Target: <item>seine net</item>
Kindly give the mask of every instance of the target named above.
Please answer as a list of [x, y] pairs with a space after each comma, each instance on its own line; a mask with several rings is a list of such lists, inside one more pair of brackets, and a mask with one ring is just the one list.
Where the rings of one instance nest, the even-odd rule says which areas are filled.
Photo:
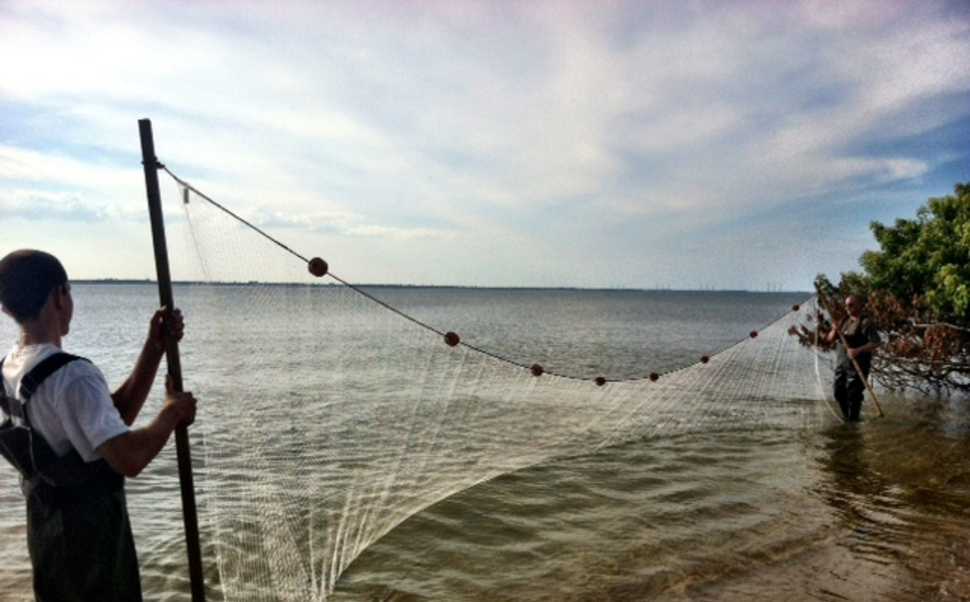
[[[479, 483], [530, 466], [644, 438], [723, 429], [811, 429], [833, 418], [825, 398], [827, 369], [813, 350], [802, 345], [788, 330], [811, 321], [816, 310], [812, 299], [717, 353], [690, 361], [624, 368], [622, 377], [570, 374], [469, 344], [445, 325], [430, 325], [373, 289], [352, 285], [332, 274], [317, 278], [309, 273], [306, 259], [176, 177], [182, 193], [186, 221], [172, 224], [183, 229], [201, 268], [203, 282], [183, 288], [179, 302], [193, 321], [208, 324], [182, 346], [187, 371], [202, 376], [190, 383], [202, 403], [196, 429], [204, 432], [204, 461], [199, 476], [207, 542], [217, 561], [220, 593], [229, 601], [324, 601], [332, 594], [340, 576], [363, 550], [420, 510]], [[406, 300], [408, 289], [391, 291]]]

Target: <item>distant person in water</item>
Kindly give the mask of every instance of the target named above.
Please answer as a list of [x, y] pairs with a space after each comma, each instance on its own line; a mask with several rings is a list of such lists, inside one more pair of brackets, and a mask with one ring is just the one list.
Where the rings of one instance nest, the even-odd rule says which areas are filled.
[[[834, 394], [846, 421], [859, 421], [866, 383], [871, 367], [872, 353], [881, 343], [881, 339], [872, 319], [863, 312], [863, 304], [860, 298], [854, 295], [846, 297], [845, 304], [848, 315], [838, 324], [834, 324], [827, 337], [829, 342], [839, 341], [835, 371]], [[841, 344], [841, 338], [845, 339], [845, 345]], [[856, 371], [856, 363], [861, 373]], [[838, 336], [841, 330], [842, 337]]]
[[0, 261], [0, 306], [20, 327], [20, 337], [0, 363], [4, 393], [0, 422], [0, 451], [21, 473], [27, 508], [27, 543], [33, 569], [36, 602], [142, 602], [138, 563], [126, 505], [124, 478], [137, 476], [160, 452], [178, 425], [193, 423], [197, 405], [192, 393], [175, 392], [168, 377], [164, 404], [155, 418], [143, 428], [131, 428], [151, 389], [169, 338], [182, 339], [184, 324], [180, 311], [160, 309], [151, 317], [147, 339], [129, 378], [112, 394], [101, 371], [90, 362], [61, 352], [61, 339], [69, 333], [74, 305], [66, 271], [55, 257], [37, 250], [14, 251]]

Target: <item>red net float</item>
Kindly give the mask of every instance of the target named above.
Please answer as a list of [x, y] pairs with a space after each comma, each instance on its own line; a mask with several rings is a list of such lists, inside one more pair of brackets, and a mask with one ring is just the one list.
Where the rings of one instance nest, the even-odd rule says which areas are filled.
[[317, 277], [322, 277], [326, 275], [328, 271], [328, 265], [326, 261], [318, 257], [314, 257], [307, 263], [308, 270], [311, 274]]

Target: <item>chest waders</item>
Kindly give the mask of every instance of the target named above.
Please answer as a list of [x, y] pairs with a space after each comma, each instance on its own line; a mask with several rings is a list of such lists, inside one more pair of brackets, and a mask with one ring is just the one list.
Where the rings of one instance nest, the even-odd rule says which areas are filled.
[[[4, 393], [0, 400], [0, 406], [8, 417], [0, 426], [0, 453], [23, 477], [23, 490], [26, 497], [34, 495], [53, 503], [64, 503], [84, 495], [88, 489], [92, 492], [117, 489], [123, 486], [123, 477], [112, 470], [104, 460], [85, 462], [73, 448], [65, 455], [59, 457], [43, 437], [36, 433], [30, 423], [26, 406], [37, 389], [46, 378], [68, 363], [78, 360], [88, 361], [83, 358], [60, 351], [44, 359], [23, 377], [18, 396], [8, 396], [4, 386]], [[4, 363], [0, 359], [0, 370]]]
[[34, 598], [39, 602], [142, 602], [140, 577], [124, 492], [124, 477], [112, 470], [104, 459], [86, 463], [73, 447], [67, 454], [59, 457], [43, 437], [33, 430], [25, 406], [44, 380], [66, 364], [83, 358], [60, 352], [43, 360], [23, 377], [18, 396], [7, 396], [5, 388], [0, 403], [8, 417], [0, 427], [0, 453], [22, 474], [22, 486], [27, 502], [27, 543], [33, 569]]
[[[844, 343], [839, 350], [839, 360], [835, 370], [834, 395], [846, 421], [856, 421], [860, 419], [861, 407], [867, 385], [865, 380], [868, 376], [871, 363], [871, 354], [865, 353], [855, 358], [855, 363], [848, 355], [848, 350], [857, 348], [867, 344], [869, 340], [865, 333], [869, 325], [868, 318], [864, 317], [859, 320], [851, 334], [847, 334], [843, 329], [848, 323], [848, 318], [839, 327]], [[855, 370], [857, 363], [859, 371]]]

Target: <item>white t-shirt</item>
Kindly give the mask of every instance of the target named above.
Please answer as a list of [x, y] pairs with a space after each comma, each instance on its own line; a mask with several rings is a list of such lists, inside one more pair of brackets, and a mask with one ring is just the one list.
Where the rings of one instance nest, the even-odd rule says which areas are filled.
[[[77, 360], [62, 367], [44, 380], [27, 403], [27, 414], [32, 427], [41, 434], [59, 456], [64, 456], [73, 446], [85, 461], [93, 461], [102, 457], [96, 450], [102, 443], [129, 430], [113, 403], [108, 385], [101, 371], [89, 361]], [[14, 346], [4, 361], [2, 375], [9, 392], [19, 392], [22, 378], [42, 360], [61, 350], [52, 344]]]

